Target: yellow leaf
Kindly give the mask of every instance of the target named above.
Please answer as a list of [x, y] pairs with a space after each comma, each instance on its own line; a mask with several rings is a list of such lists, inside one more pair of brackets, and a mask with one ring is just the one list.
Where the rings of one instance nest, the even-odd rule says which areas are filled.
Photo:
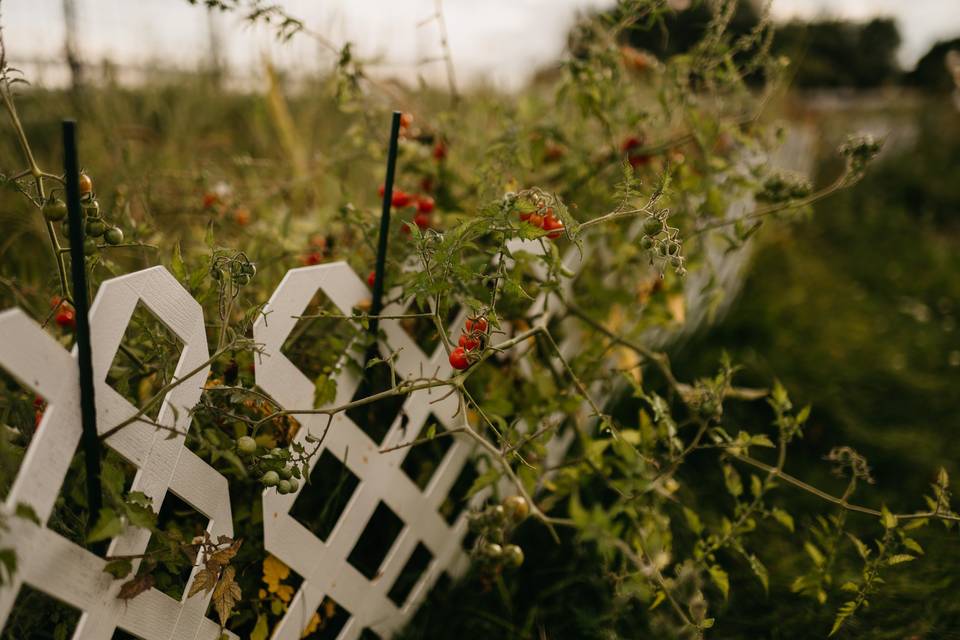
[[289, 567], [279, 559], [272, 555], [268, 555], [263, 562], [263, 581], [270, 587], [271, 592], [275, 592], [280, 582], [288, 577], [290, 573]]
[[280, 600], [285, 603], [289, 603], [293, 595], [294, 591], [293, 586], [282, 584], [278, 584], [275, 589], [271, 584], [270, 591], [275, 593]]
[[307, 626], [303, 631], [300, 638], [305, 638], [310, 635], [317, 631], [321, 621], [319, 614], [315, 612], [312, 617]]

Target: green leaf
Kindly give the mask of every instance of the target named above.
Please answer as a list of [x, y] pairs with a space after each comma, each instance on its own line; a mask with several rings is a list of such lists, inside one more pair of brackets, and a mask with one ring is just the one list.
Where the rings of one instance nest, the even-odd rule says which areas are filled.
[[894, 529], [897, 525], [897, 519], [884, 505], [881, 509], [881, 518], [883, 525], [885, 529]]
[[908, 554], [895, 554], [890, 556], [887, 561], [890, 566], [912, 561], [916, 559], [916, 557], [912, 555]]
[[695, 534], [700, 535], [703, 530], [703, 524], [698, 514], [693, 510], [684, 506], [683, 510], [685, 518], [689, 527]]
[[181, 283], [186, 282], [187, 278], [186, 269], [182, 256], [179, 242], [174, 244], [173, 255], [171, 261], [171, 271], [175, 278]]
[[666, 594], [662, 590], [658, 590], [654, 599], [649, 608], [651, 611], [657, 608], [660, 604], [666, 600]]
[[764, 434], [757, 434], [750, 436], [749, 441], [751, 446], [756, 446], [770, 448], [774, 448], [775, 446], [768, 436]]
[[768, 572], [765, 566], [756, 555], [750, 554], [747, 558], [751, 569], [761, 583], [764, 588], [765, 592], [769, 592], [769, 577]]
[[729, 577], [726, 571], [718, 565], [711, 565], [708, 569], [711, 579], [721, 592], [725, 600], [728, 598], [729, 590]]
[[255, 626], [249, 636], [250, 640], [267, 640], [269, 629], [267, 618], [265, 615], [259, 615]]
[[825, 563], [825, 558], [818, 548], [811, 542], [808, 541], [804, 543], [804, 549], [811, 558], [815, 566], [820, 567]]
[[40, 519], [31, 505], [23, 502], [18, 502], [15, 511], [15, 515], [20, 518], [25, 519], [39, 526], [42, 526]]
[[6, 548], [4, 549], [0, 549], [0, 566], [1, 564], [5, 572], [0, 572], [0, 586], [8, 580], [12, 578], [16, 571], [17, 567], [17, 559], [15, 550], [10, 548]]
[[836, 618], [829, 634], [829, 636], [833, 636], [842, 626], [848, 617], [849, 618], [856, 610], [858, 604], [854, 601], [849, 601], [843, 604], [838, 611]]
[[771, 514], [779, 523], [791, 532], [794, 532], [795, 528], [794, 519], [789, 513], [782, 509], [778, 508], [772, 508]]
[[101, 508], [97, 522], [90, 532], [87, 538], [87, 543], [92, 543], [113, 538], [121, 533], [123, 526], [121, 521], [117, 514], [111, 509], [107, 508]]
[[107, 563], [102, 571], [111, 575], [116, 579], [121, 579], [126, 577], [132, 570], [132, 564], [130, 560], [126, 559], [120, 559], [116, 560], [113, 560]]
[[738, 472], [729, 464], [724, 464], [722, 468], [725, 484], [727, 489], [732, 496], [739, 497], [743, 492], [743, 487], [741, 479]]
[[920, 544], [915, 540], [911, 538], [905, 537], [901, 540], [904, 546], [918, 554], [923, 555], [924, 552]]
[[858, 553], [862, 559], [866, 560], [870, 554], [870, 550], [865, 543], [864, 543], [858, 538], [852, 534], [848, 532], [847, 534], [850, 539], [856, 547]]

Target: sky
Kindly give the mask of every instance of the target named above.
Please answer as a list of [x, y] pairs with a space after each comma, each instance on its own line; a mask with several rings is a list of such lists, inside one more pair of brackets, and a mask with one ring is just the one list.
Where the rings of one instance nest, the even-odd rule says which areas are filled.
[[[444, 0], [443, 5], [456, 72], [461, 83], [483, 80], [507, 89], [520, 87], [535, 70], [561, 56], [567, 31], [579, 12], [611, 5], [611, 0]], [[440, 54], [440, 36], [434, 16], [435, 0], [276, 0], [311, 28], [335, 43], [356, 41], [361, 57], [376, 60], [373, 71], [411, 81], [420, 76], [432, 83], [444, 80], [442, 62], [420, 62]], [[186, 0], [73, 0], [77, 3], [81, 58], [92, 63], [107, 59], [131, 65], [158, 64], [190, 69], [210, 54], [210, 25], [205, 9], [189, 5]], [[773, 0], [772, 10], [776, 18], [830, 16], [864, 19], [878, 15], [895, 17], [905, 40], [900, 52], [901, 63], [909, 68], [936, 40], [960, 36], [960, 0]], [[62, 0], [0, 0], [0, 19], [10, 59], [24, 69], [35, 84], [56, 84], [64, 81]], [[277, 43], [266, 28], [241, 25], [234, 16], [217, 15], [213, 20], [213, 32], [219, 34], [218, 54], [234, 73], [256, 76], [264, 54], [285, 69], [309, 71], [330, 66], [330, 57], [310, 38], [298, 36], [290, 43]], [[29, 63], [44, 59], [57, 63], [49, 66]]]

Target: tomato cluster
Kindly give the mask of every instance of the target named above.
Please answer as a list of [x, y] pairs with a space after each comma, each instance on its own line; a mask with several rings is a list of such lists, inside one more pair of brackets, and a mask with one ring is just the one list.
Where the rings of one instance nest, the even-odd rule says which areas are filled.
[[529, 514], [530, 507], [526, 499], [518, 495], [506, 497], [500, 504], [490, 506], [479, 512], [469, 515], [469, 529], [478, 536], [472, 552], [480, 564], [483, 571], [495, 574], [505, 568], [516, 568], [522, 565], [524, 558], [523, 550], [516, 544], [505, 544], [516, 526], [522, 522]]
[[550, 239], [558, 239], [562, 236], [564, 229], [563, 223], [555, 217], [554, 212], [552, 207], [548, 207], [540, 200], [537, 210], [530, 212], [520, 212], [519, 217], [522, 221], [549, 232], [546, 236]]
[[259, 479], [261, 484], [266, 487], [276, 487], [278, 493], [285, 494], [296, 492], [299, 488], [299, 478], [302, 474], [300, 469], [294, 464], [286, 464], [290, 454], [285, 449], [275, 448], [266, 453], [259, 459], [252, 459], [256, 456], [259, 446], [253, 437], [245, 435], [240, 437], [236, 441], [236, 448], [241, 457], [250, 459], [251, 465], [255, 467], [262, 464], [277, 468], [269, 468], [262, 473]]
[[466, 370], [472, 362], [471, 357], [475, 356], [475, 352], [481, 348], [485, 342], [489, 326], [487, 320], [482, 316], [468, 318], [464, 324], [464, 329], [458, 341], [458, 346], [451, 351], [449, 358], [451, 366], [458, 370]]
[[[124, 235], [119, 227], [108, 224], [101, 214], [100, 206], [93, 189], [92, 179], [83, 172], [79, 177], [79, 189], [81, 200], [85, 238], [84, 245], [84, 252], [89, 255], [98, 249], [97, 239], [101, 237], [107, 245], [115, 246], [123, 243]], [[67, 206], [62, 200], [51, 194], [42, 207], [44, 218], [49, 222], [62, 222], [64, 233], [68, 233]]]
[[685, 259], [682, 254], [682, 245], [677, 229], [667, 226], [662, 216], [652, 215], [645, 219], [642, 226], [643, 234], [640, 240], [640, 245], [642, 249], [649, 251], [655, 256], [660, 258], [674, 268], [679, 276], [687, 273], [684, 265]]
[[[422, 230], [429, 229], [432, 225], [432, 219], [431, 215], [434, 211], [435, 207], [435, 200], [430, 196], [425, 194], [409, 193], [396, 187], [392, 192], [391, 199], [391, 207], [398, 208], [413, 207], [416, 212], [412, 221]], [[381, 184], [378, 190], [378, 194], [383, 197], [385, 190], [385, 186]], [[409, 228], [404, 224], [403, 230], [409, 233]]]

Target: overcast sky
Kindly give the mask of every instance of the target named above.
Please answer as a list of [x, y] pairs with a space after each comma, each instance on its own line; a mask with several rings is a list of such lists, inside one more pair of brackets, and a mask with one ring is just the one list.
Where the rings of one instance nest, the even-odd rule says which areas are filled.
[[[565, 35], [578, 11], [612, 5], [611, 0], [445, 0], [444, 5], [455, 65], [463, 82], [485, 77], [503, 87], [519, 87], [537, 67], [556, 59], [562, 51]], [[139, 63], [158, 62], [188, 68], [209, 53], [209, 29], [205, 9], [189, 5], [185, 0], [77, 0], [83, 57], [86, 61], [112, 60]], [[433, 14], [434, 0], [279, 0], [291, 14], [302, 18], [309, 27], [336, 42], [355, 41], [362, 56], [382, 59], [382, 70], [413, 80], [418, 72], [432, 81], [442, 77], [441, 64], [415, 64], [440, 53], [436, 23], [417, 25]], [[908, 67], [938, 39], [960, 36], [960, 0], [773, 0], [773, 10], [777, 18], [829, 15], [861, 19], [877, 15], [896, 17], [904, 40], [900, 61]], [[38, 58], [59, 59], [63, 48], [62, 0], [0, 0], [0, 11], [9, 57], [16, 63]], [[264, 52], [282, 66], [310, 70], [329, 63], [310, 39], [301, 36], [286, 44], [276, 43], [264, 29], [240, 26], [234, 17], [218, 16], [215, 21], [216, 31], [222, 35], [221, 55], [234, 72], [257, 68]], [[57, 83], [60, 73], [26, 66], [34, 82]]]

